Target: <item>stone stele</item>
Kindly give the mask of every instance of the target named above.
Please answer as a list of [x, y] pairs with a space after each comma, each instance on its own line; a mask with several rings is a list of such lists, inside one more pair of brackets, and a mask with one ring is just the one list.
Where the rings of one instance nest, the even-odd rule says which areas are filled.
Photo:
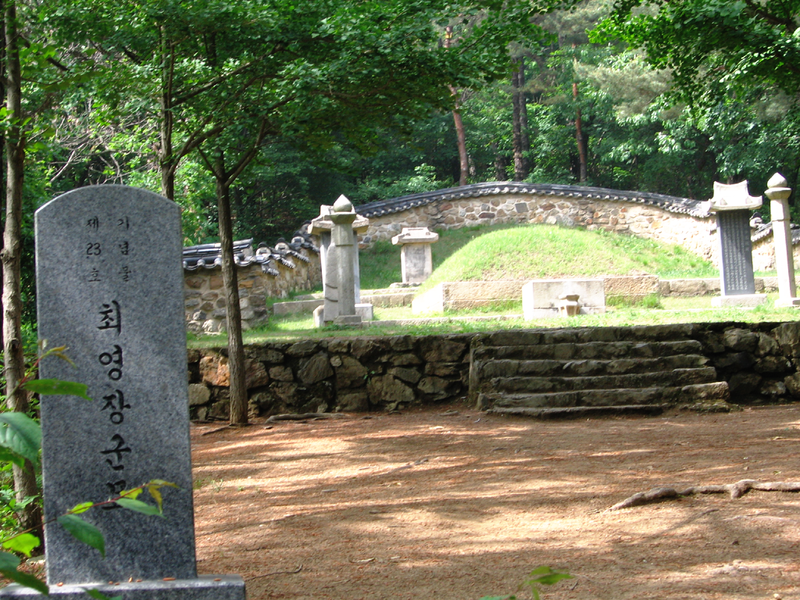
[[[189, 433], [180, 213], [178, 205], [146, 190], [111, 185], [82, 188], [62, 195], [40, 208], [35, 215], [39, 334], [51, 347], [65, 345], [75, 366], [51, 356], [41, 363], [41, 376], [87, 383], [91, 402], [74, 397], [46, 396], [41, 403], [45, 517], [50, 521], [82, 502], [114, 499], [120, 492], [158, 478], [176, 485], [178, 489], [163, 488], [163, 518], [129, 511], [115, 504], [93, 508], [80, 516], [103, 532], [106, 556], [76, 540], [57, 522], [45, 526], [47, 578], [53, 596], [85, 599], [85, 588], [130, 600], [161, 598], [244, 600], [244, 584], [240, 577], [197, 577], [196, 570]], [[26, 588], [10, 586], [2, 590], [3, 596], [37, 594]], [[155, 504], [145, 491], [139, 498]]]

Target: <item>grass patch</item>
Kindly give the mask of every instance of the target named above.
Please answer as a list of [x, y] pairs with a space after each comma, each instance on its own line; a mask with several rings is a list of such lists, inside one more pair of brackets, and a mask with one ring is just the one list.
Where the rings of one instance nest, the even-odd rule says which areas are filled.
[[[664, 279], [687, 277], [718, 277], [718, 271], [710, 262], [694, 255], [677, 245], [669, 245], [632, 236], [547, 225], [519, 225], [483, 230], [476, 228], [459, 236], [463, 245], [456, 249], [452, 242], [439, 257], [447, 255], [439, 264], [434, 259], [434, 273], [421, 287], [422, 292], [444, 282], [471, 281], [588, 278], [609, 275], [652, 274]], [[439, 240], [448, 240], [450, 232], [445, 232]]]
[[[584, 277], [649, 273], [664, 279], [720, 277], [718, 271], [708, 262], [679, 247], [631, 236], [546, 225], [507, 225], [498, 227], [481, 226], [440, 232], [440, 240], [432, 246], [435, 274], [422, 288], [427, 289], [440, 282], [473, 280]], [[686, 298], [650, 296], [636, 303], [609, 301], [607, 314], [526, 321], [507, 317], [522, 314], [521, 300], [512, 300], [467, 311], [449, 311], [444, 315], [412, 315], [410, 307], [375, 308], [375, 318], [382, 321], [407, 321], [403, 324], [373, 325], [359, 329], [328, 327], [315, 330], [311, 314], [272, 317], [268, 325], [245, 333], [245, 343], [338, 336], [458, 333], [504, 329], [631, 325], [725, 321], [756, 322], [797, 320], [797, 309], [775, 309], [773, 293], [764, 305], [754, 309], [738, 308], [712, 308], [710, 296]], [[360, 254], [362, 295], [371, 289], [383, 289], [400, 280], [400, 247], [383, 240]], [[190, 336], [189, 347], [224, 346], [227, 342], [226, 335]], [[466, 321], [460, 317], [470, 317], [476, 320]]]

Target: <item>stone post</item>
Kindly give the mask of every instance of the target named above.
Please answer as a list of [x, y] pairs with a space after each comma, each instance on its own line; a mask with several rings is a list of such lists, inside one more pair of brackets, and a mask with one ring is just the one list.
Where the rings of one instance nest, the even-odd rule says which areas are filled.
[[352, 225], [357, 217], [352, 204], [346, 197], [341, 196], [334, 204], [330, 217], [334, 224], [332, 232], [332, 242], [336, 246], [338, 254], [338, 290], [338, 315], [334, 320], [335, 324], [346, 325], [360, 325], [362, 321], [361, 316], [356, 315], [355, 304], [355, 290], [354, 259], [353, 254], [357, 252]]
[[426, 227], [404, 227], [400, 233], [392, 238], [393, 245], [402, 245], [401, 258], [402, 283], [423, 283], [431, 274], [433, 269], [431, 245], [437, 241], [439, 237], [437, 233], [432, 232]]
[[776, 302], [775, 306], [800, 306], [800, 300], [796, 296], [796, 286], [788, 200], [791, 194], [791, 189], [787, 187], [787, 181], [781, 174], [777, 173], [768, 182], [768, 188], [764, 194], [770, 199], [770, 209], [773, 232], [775, 259], [779, 288], [779, 298]]
[[[321, 327], [326, 323], [334, 322], [341, 312], [339, 305], [340, 292], [339, 275], [340, 253], [332, 233], [335, 227], [332, 217], [334, 210], [333, 206], [323, 204], [320, 208], [320, 216], [314, 218], [308, 228], [309, 233], [320, 237], [320, 256], [324, 297], [323, 304], [314, 311], [315, 326]], [[373, 320], [373, 305], [360, 302], [360, 279], [359, 256], [353, 233], [361, 233], [367, 231], [369, 224], [369, 220], [357, 214], [350, 225], [351, 233], [350, 239], [353, 240], [352, 265], [353, 281], [352, 288], [354, 295], [357, 313], [365, 320]], [[342, 195], [337, 201], [348, 202], [352, 213], [352, 205], [346, 197]]]
[[720, 244], [719, 249], [722, 296], [712, 299], [712, 305], [717, 307], [732, 306], [756, 306], [766, 301], [766, 294], [755, 294], [755, 287], [750, 226], [750, 211], [762, 206], [762, 198], [750, 196], [746, 180], [737, 184], [728, 185], [714, 182], [714, 196], [711, 200], [711, 211], [717, 212], [717, 230]]

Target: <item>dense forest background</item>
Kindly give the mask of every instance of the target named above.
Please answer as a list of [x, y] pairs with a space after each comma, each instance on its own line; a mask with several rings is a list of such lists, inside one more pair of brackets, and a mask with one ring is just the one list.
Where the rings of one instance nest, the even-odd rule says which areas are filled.
[[[389, 127], [378, 124], [366, 128], [362, 145], [343, 138], [315, 147], [285, 131], [261, 140], [256, 158], [230, 188], [234, 235], [272, 243], [317, 214], [320, 203], [331, 203], [342, 193], [356, 204], [457, 185], [461, 182], [518, 181], [589, 185], [700, 198], [710, 197], [712, 182], [750, 180], [751, 193], [761, 193], [768, 178], [779, 169], [794, 185], [799, 165], [795, 99], [775, 86], [753, 85], [746, 89], [719, 90], [713, 99], [689, 105], [675, 92], [671, 70], [650, 68], [642, 51], [633, 50], [613, 33], [590, 33], [611, 14], [612, 4], [606, 0], [585, 0], [573, 8], [536, 16], [534, 20], [547, 34], [511, 43], [506, 77], [475, 89], [455, 88], [466, 147], [466, 170], [462, 175], [454, 112], [439, 109]], [[72, 82], [48, 121], [36, 130], [27, 148], [26, 197], [29, 210], [61, 192], [89, 184], [123, 183], [161, 191], [161, 177], [151, 139], [157, 136], [158, 121], [146, 118], [144, 102], [120, 89], [98, 88], [98, 82]], [[198, 153], [189, 153], [175, 171], [175, 200], [183, 206], [186, 244], [218, 241], [215, 183]], [[237, 135], [253, 138], [257, 133], [245, 128]]]

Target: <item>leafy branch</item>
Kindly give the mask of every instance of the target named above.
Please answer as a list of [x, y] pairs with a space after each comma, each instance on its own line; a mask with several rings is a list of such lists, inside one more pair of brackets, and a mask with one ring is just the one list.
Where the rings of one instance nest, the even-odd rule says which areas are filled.
[[[103, 534], [97, 527], [89, 523], [79, 516], [91, 509], [115, 504], [123, 508], [146, 515], [163, 517], [163, 500], [161, 489], [165, 487], [178, 488], [175, 484], [158, 479], [154, 479], [140, 486], [120, 492], [119, 496], [104, 501], [80, 503], [62, 515], [46, 521], [45, 525], [57, 522], [79, 541], [97, 550], [105, 558], [105, 543]], [[13, 553], [0, 551], [0, 574], [19, 584], [36, 590], [44, 594], [49, 594], [49, 588], [44, 582], [29, 574], [19, 571], [20, 558]], [[41, 540], [29, 530], [18, 533], [0, 542], [2, 548], [30, 557], [32, 550], [40, 545]], [[154, 506], [137, 499], [146, 490], [157, 504]]]
[[[575, 578], [568, 573], [563, 573], [552, 570], [550, 566], [539, 566], [530, 573], [529, 578], [519, 585], [519, 589], [529, 587], [534, 600], [540, 600], [540, 587], [544, 585], [552, 585], [562, 580]], [[517, 595], [492, 596], [485, 596], [479, 600], [517, 600]]]

